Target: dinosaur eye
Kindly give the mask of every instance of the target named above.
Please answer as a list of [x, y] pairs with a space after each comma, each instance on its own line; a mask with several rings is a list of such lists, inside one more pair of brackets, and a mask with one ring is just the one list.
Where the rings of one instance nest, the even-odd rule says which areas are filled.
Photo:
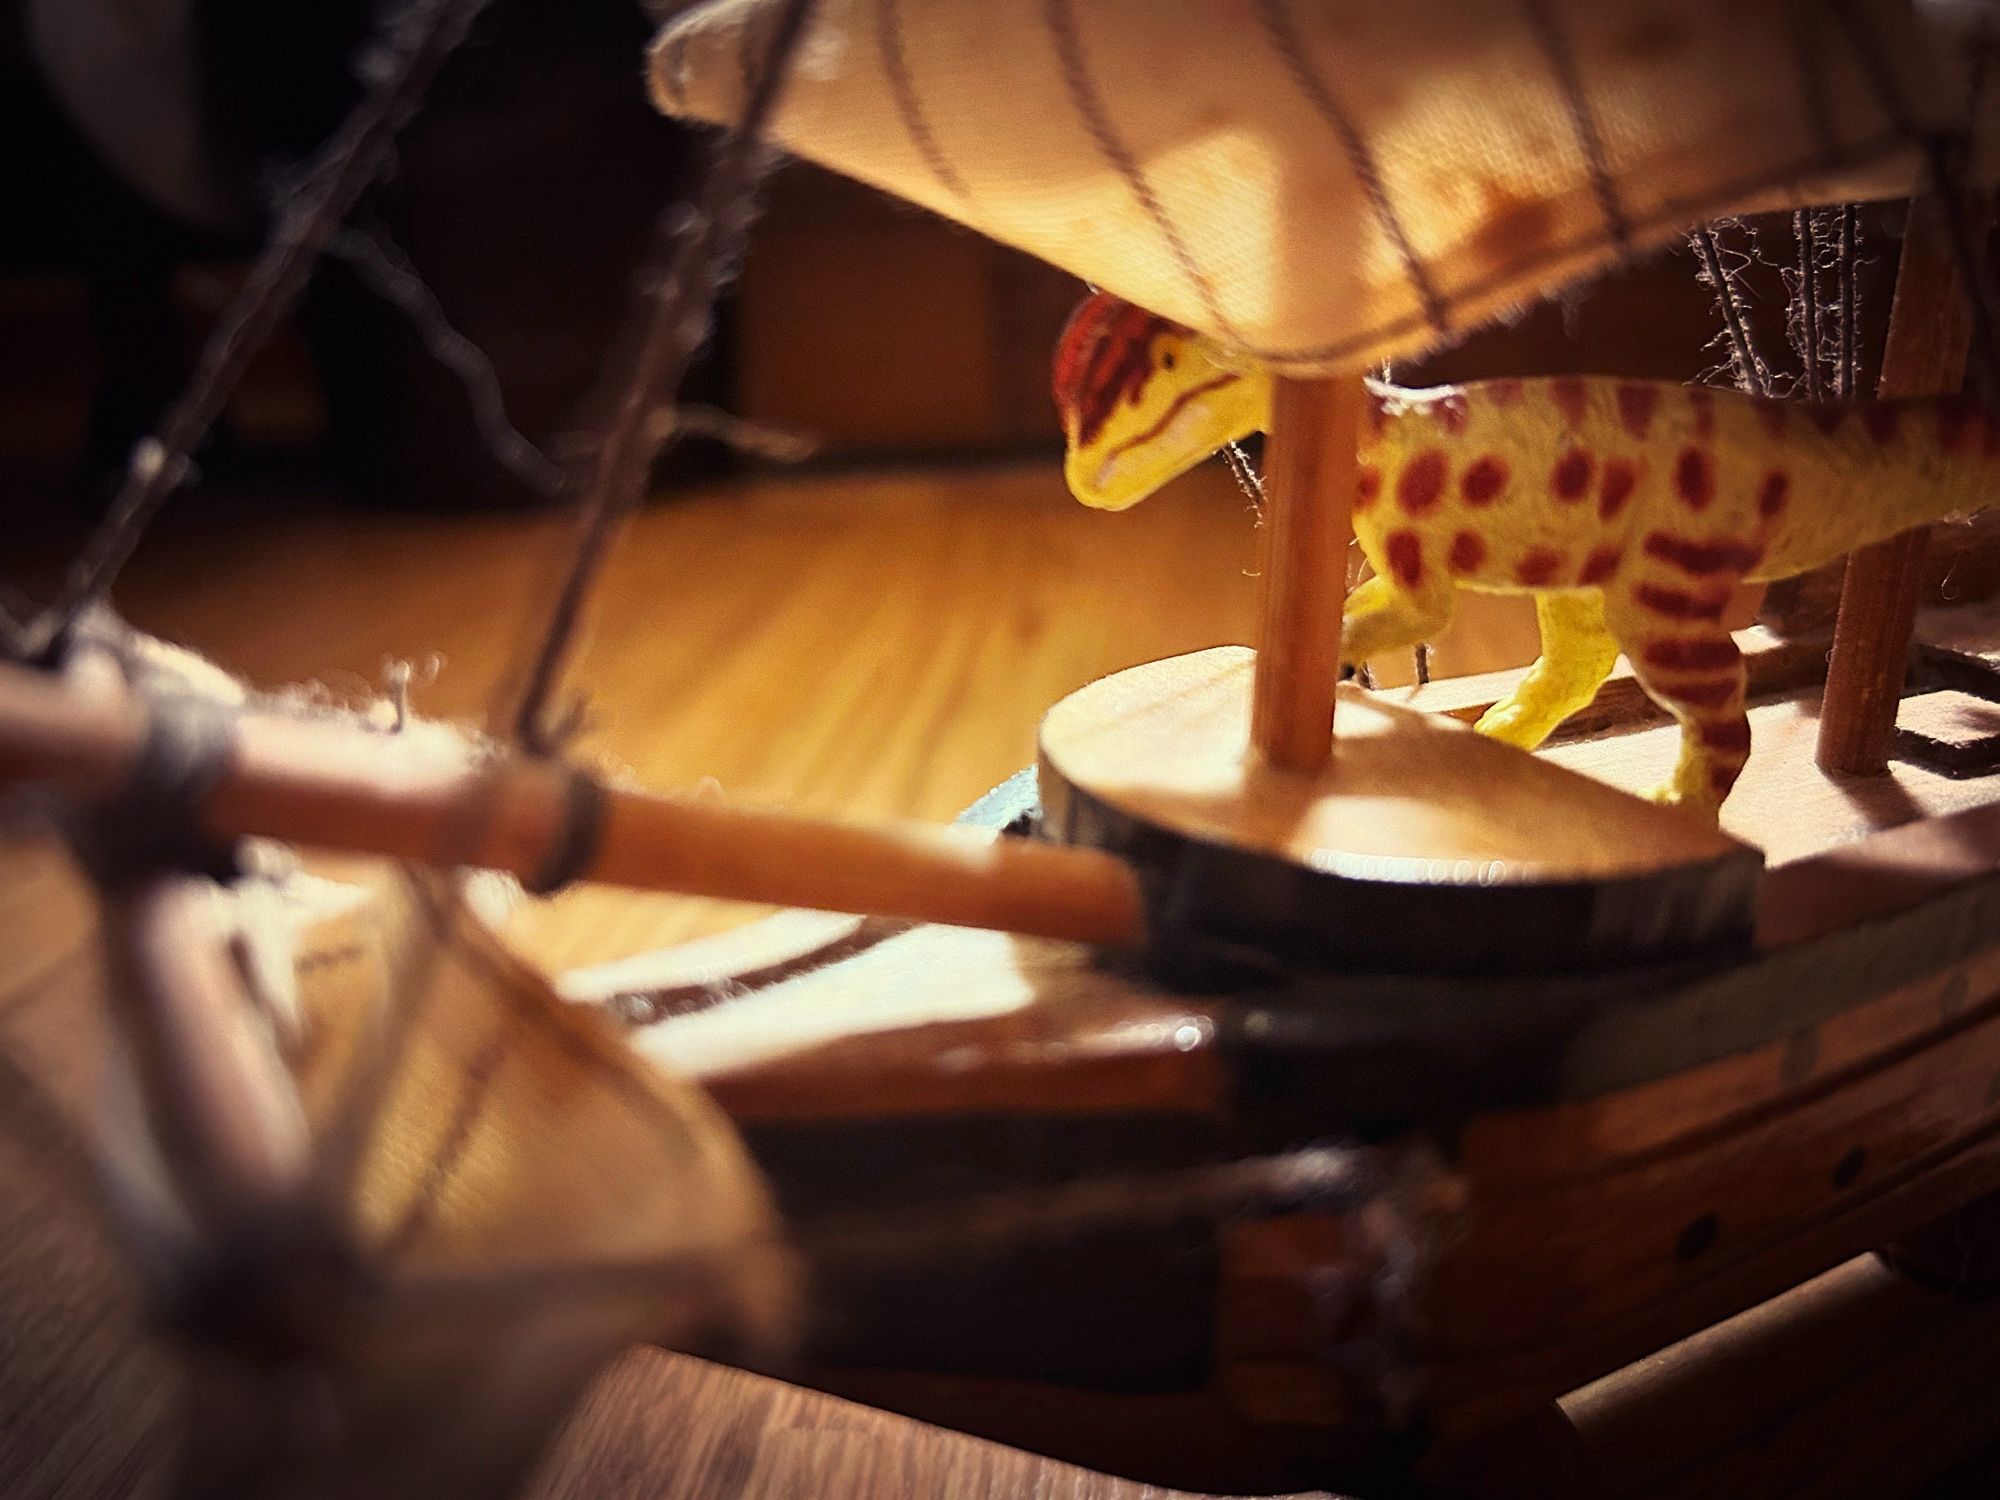
[[1162, 353], [1160, 360], [1160, 365], [1163, 370], [1171, 371], [1175, 368], [1177, 361], [1175, 354], [1170, 350]]

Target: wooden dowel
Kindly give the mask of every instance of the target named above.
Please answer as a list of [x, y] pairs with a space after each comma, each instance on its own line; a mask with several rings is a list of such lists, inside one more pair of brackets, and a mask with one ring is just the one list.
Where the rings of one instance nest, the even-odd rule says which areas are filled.
[[1331, 753], [1351, 505], [1355, 479], [1357, 431], [1364, 393], [1359, 376], [1275, 380], [1260, 547], [1260, 633], [1252, 699], [1252, 745], [1270, 765], [1310, 771]]
[[1822, 770], [1855, 776], [1885, 773], [1906, 674], [1907, 658], [1921, 586], [1928, 538], [1924, 529], [1914, 529], [1853, 551], [1847, 560], [1820, 721], [1816, 759]]
[[214, 931], [213, 891], [202, 881], [167, 876], [115, 890], [108, 896], [105, 928], [109, 963], [121, 980], [105, 991], [130, 1049], [152, 1143], [184, 1207], [208, 1232], [222, 1236], [252, 1224], [267, 1229], [273, 1215], [298, 1204], [309, 1180], [312, 1156], [309, 1129], [293, 1082], [259, 1011], [245, 992], [242, 971], [226, 946], [210, 940]]
[[[1825, 771], [1857, 775], [1880, 774], [1886, 770], [1922, 582], [1927, 533], [1920, 527], [1852, 552], [1844, 576], [1820, 722], [1816, 761]], [[1900, 257], [1877, 395], [1889, 399], [1951, 393], [1962, 385], [1970, 336], [1970, 321], [1941, 198], [1930, 196], [1912, 201]], [[1983, 210], [1969, 210], [1969, 217], [1982, 227], [1987, 221]]]
[[[616, 786], [607, 788], [598, 848], [582, 878], [641, 889], [949, 923], [1120, 947], [1138, 946], [1144, 934], [1140, 889], [1128, 864], [1102, 851], [995, 837], [985, 830], [908, 821], [859, 826], [729, 806], [707, 797], [674, 798]], [[532, 881], [544, 869], [564, 833], [570, 806], [568, 773], [538, 760], [485, 757], [456, 733], [431, 724], [393, 737], [354, 725], [245, 713], [238, 718], [230, 764], [199, 810], [200, 825], [215, 838], [265, 837], [322, 849], [378, 855], [423, 864], [499, 869]], [[144, 715], [131, 701], [87, 698], [36, 672], [0, 667], [0, 781], [38, 781], [82, 803], [103, 802], [124, 786], [145, 734]]]

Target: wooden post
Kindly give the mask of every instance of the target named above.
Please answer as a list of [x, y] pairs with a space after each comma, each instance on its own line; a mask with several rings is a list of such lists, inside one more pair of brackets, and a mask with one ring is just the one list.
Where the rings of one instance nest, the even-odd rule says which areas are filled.
[[[1923, 570], [1927, 530], [1917, 528], [1852, 552], [1846, 568], [1822, 708], [1816, 760], [1824, 771], [1857, 775], [1884, 773], [1903, 686]], [[1955, 263], [1942, 199], [1928, 195], [1910, 204], [1877, 395], [1889, 399], [1951, 393], [1962, 385], [1970, 334], [1964, 288]], [[1983, 210], [1967, 210], [1969, 220], [1982, 229], [1988, 220]]]
[[1272, 766], [1311, 771], [1330, 755], [1353, 490], [1357, 432], [1364, 391], [1360, 378], [1346, 375], [1321, 379], [1277, 378], [1274, 391], [1260, 548], [1261, 628], [1252, 699], [1251, 745]]

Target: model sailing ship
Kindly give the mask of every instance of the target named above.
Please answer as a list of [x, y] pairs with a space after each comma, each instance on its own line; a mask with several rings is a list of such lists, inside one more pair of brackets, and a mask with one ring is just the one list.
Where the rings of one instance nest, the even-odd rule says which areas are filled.
[[[1535, 1417], [1559, 1396], [2000, 1189], [2000, 801], [1978, 745], [1950, 773], [1881, 763], [1901, 699], [1932, 741], [1987, 725], [1995, 692], [1991, 619], [1926, 616], [1920, 671], [1900, 690], [1915, 590], [1900, 532], [1991, 494], [2000, 420], [1958, 394], [1968, 348], [1990, 333], [1968, 193], [1990, 177], [1968, 60], [1984, 37], [1927, 12], [1863, 5], [954, 5], [942, 0], [702, 8], [663, 34], [653, 78], [669, 109], [741, 125], [715, 178], [744, 173], [754, 130], [1075, 271], [1102, 289], [1079, 314], [1056, 357], [1072, 487], [1114, 509], [1253, 429], [1267, 429], [1262, 631], [1241, 647], [1134, 668], [1055, 705], [1037, 773], [996, 791], [960, 828], [871, 828], [634, 790], [564, 760], [532, 716], [517, 749], [496, 751], [438, 726], [380, 729], [243, 700], [78, 608], [0, 679], [0, 766], [75, 809], [76, 845], [102, 892], [100, 962], [41, 983], [43, 1046], [106, 1067], [123, 1112], [73, 1084], [80, 1117], [140, 1126], [102, 1154], [154, 1264], [200, 1292], [191, 1335], [259, 1394], [219, 1448], [277, 1490], [503, 1483], [610, 1351], [635, 1337], [772, 1362], [792, 1375], [1134, 1473], [1241, 1488], [1400, 1466]], [[1913, 195], [1879, 401], [1839, 405], [1584, 379], [1405, 392], [1365, 381], [1363, 366], [1452, 338], [1507, 308], [1731, 211]], [[792, 919], [559, 987], [573, 1003], [644, 991], [650, 1022], [622, 1033], [603, 1008], [566, 1004], [509, 959], [445, 881], [341, 886], [243, 874], [245, 839], [503, 872], [549, 890], [578, 877], [859, 914]], [[1344, 665], [1438, 628], [1456, 589], [1534, 594], [1543, 660], [1505, 683], [1436, 684], [1402, 700], [1341, 683]], [[1729, 632], [1732, 589], [1859, 547], [1828, 667], [1824, 643]], [[344, 1419], [302, 1447], [260, 1370], [317, 1372]], [[635, 410], [687, 342], [685, 308], [664, 297]], [[1058, 1386], [1101, 1415], [1064, 1429], [1031, 1397]], [[75, 1011], [115, 1018], [123, 1050], [77, 1044]], [[1595, 722], [1543, 756], [1527, 751], [1596, 700]], [[643, 479], [643, 453], [605, 443], [602, 473]], [[1376, 576], [1345, 588], [1350, 526]], [[726, 198], [689, 239], [735, 233]]]

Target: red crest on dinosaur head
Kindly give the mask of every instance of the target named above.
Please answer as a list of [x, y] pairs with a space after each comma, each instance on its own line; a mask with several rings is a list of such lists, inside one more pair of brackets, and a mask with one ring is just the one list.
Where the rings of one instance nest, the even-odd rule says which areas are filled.
[[1053, 392], [1058, 409], [1077, 443], [1093, 441], [1120, 403], [1137, 395], [1152, 369], [1151, 345], [1160, 332], [1179, 332], [1178, 326], [1108, 293], [1095, 293], [1073, 312], [1058, 342], [1054, 367]]

